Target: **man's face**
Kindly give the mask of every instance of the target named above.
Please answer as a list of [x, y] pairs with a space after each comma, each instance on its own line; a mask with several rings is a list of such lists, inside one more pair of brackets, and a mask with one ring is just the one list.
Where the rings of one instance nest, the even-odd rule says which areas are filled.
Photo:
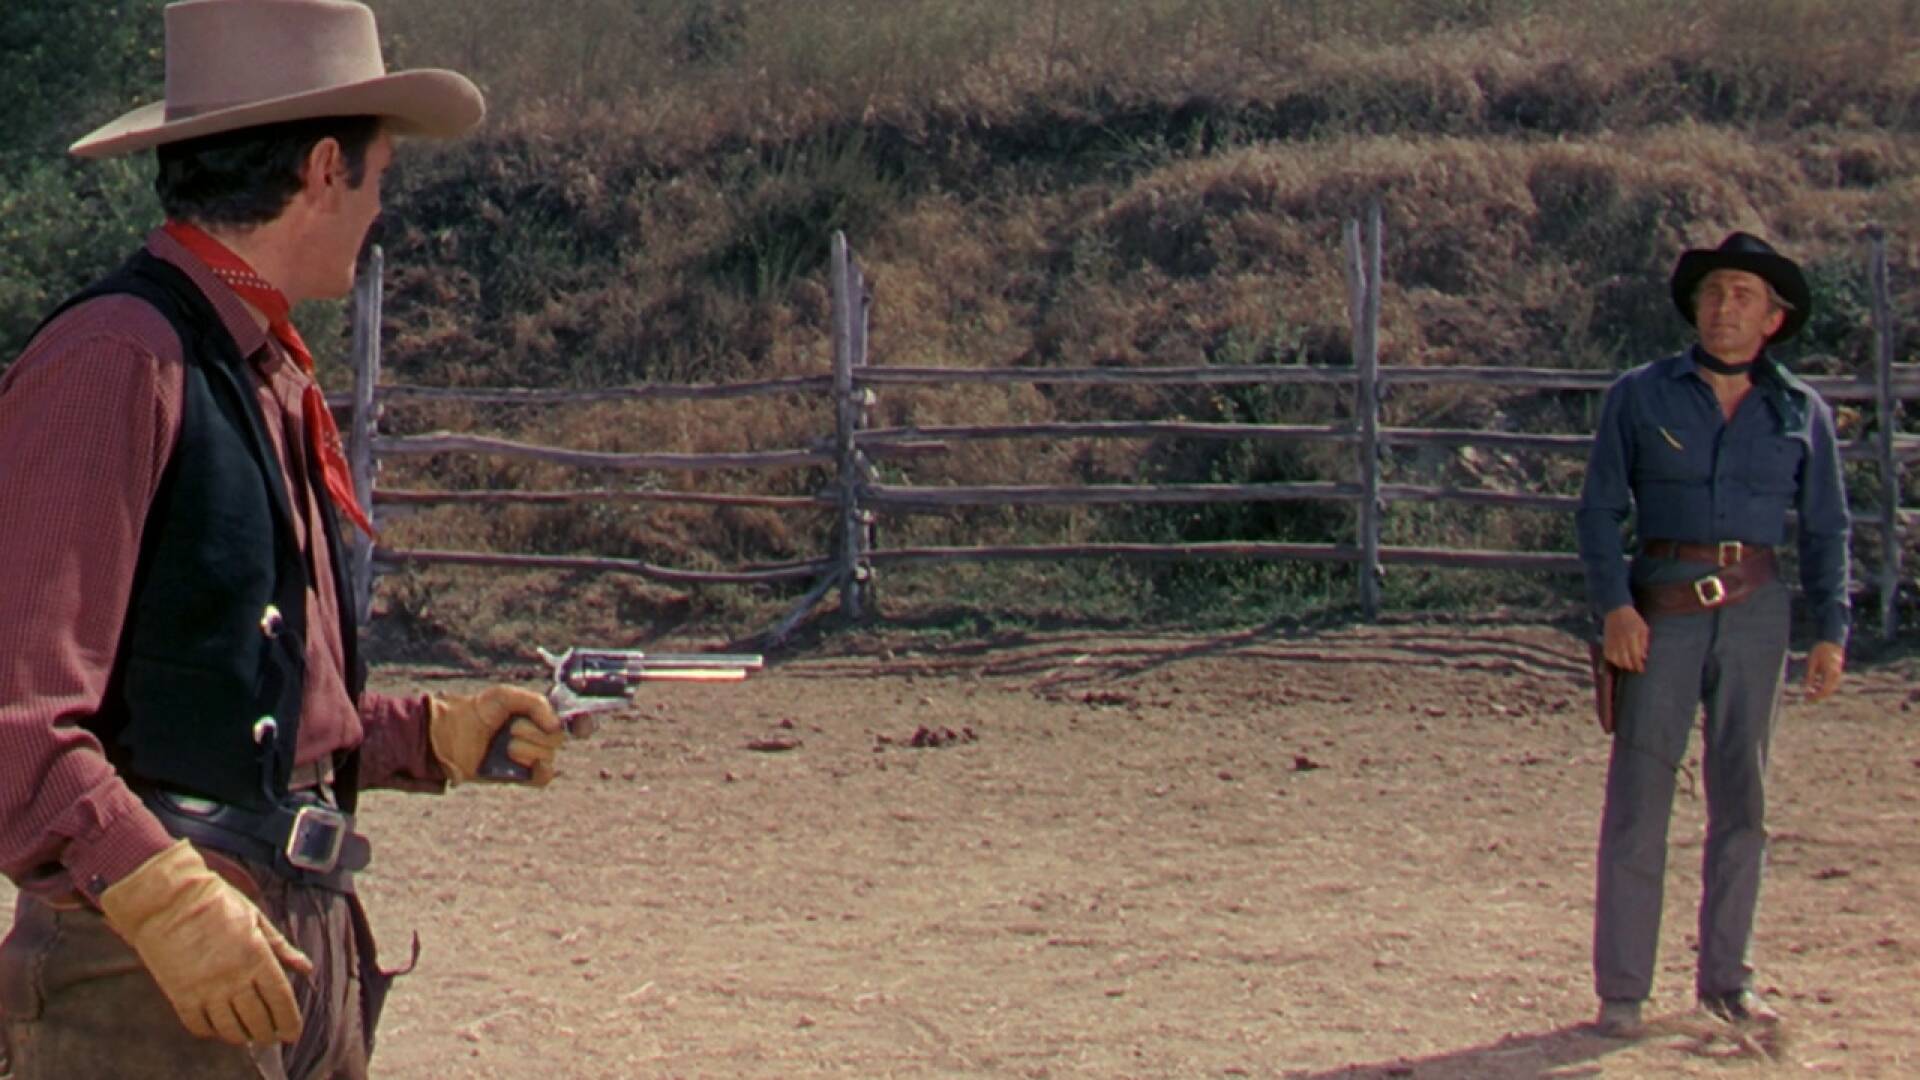
[[1729, 363], [1744, 363], [1757, 354], [1772, 334], [1780, 328], [1786, 313], [1770, 300], [1766, 282], [1755, 273], [1724, 269], [1711, 272], [1702, 281], [1695, 293], [1695, 322], [1702, 346], [1714, 356]]
[[306, 260], [308, 273], [307, 298], [324, 299], [344, 297], [352, 288], [357, 258], [370, 228], [381, 212], [381, 181], [394, 156], [391, 137], [382, 130], [368, 147], [362, 180], [358, 187], [351, 186], [348, 166], [342, 155], [329, 168], [329, 187], [321, 201], [310, 259]]

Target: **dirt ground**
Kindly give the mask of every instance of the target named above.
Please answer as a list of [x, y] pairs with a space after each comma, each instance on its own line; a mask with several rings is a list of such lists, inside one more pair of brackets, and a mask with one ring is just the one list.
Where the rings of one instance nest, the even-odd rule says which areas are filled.
[[[1920, 1076], [1920, 716], [1911, 660], [1856, 670], [1838, 701], [1813, 707], [1789, 693], [1772, 768], [1772, 854], [1758, 937], [1759, 984], [1790, 1016], [1779, 1038], [1748, 1037], [1692, 1012], [1691, 962], [1703, 802], [1682, 778], [1651, 1039], [1627, 1044], [1593, 1036], [1588, 957], [1593, 852], [1607, 744], [1592, 725], [1581, 645], [1552, 626], [1408, 624], [1315, 631], [1140, 637], [1070, 630], [967, 641], [845, 636], [733, 685], [656, 684], [564, 757], [564, 774], [546, 791], [467, 786], [440, 798], [372, 792], [362, 808], [377, 858], [362, 887], [390, 960], [420, 935], [419, 968], [398, 983], [383, 1028], [375, 1075], [388, 1078], [863, 1077], [1743, 1077], [1805, 1072], [1862, 1077]], [[398, 667], [377, 672], [376, 686], [459, 690], [470, 680]]]

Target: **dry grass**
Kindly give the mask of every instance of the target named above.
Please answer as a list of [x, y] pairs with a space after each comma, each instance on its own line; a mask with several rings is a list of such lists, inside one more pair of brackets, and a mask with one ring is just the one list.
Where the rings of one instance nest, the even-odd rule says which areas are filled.
[[[406, 148], [389, 201], [388, 378], [451, 385], [596, 386], [817, 374], [828, 367], [826, 237], [847, 232], [876, 289], [871, 355], [885, 365], [1344, 363], [1349, 351], [1341, 227], [1373, 197], [1384, 202], [1388, 230], [1383, 342], [1387, 363], [1624, 366], [1683, 340], [1661, 283], [1677, 250], [1743, 227], [1779, 238], [1813, 270], [1819, 307], [1798, 361], [1824, 373], [1862, 369], [1863, 229], [1889, 228], [1896, 310], [1920, 302], [1920, 0], [1068, 0], [580, 0], [560, 14], [531, 0], [375, 0], [393, 66], [450, 65], [483, 84], [492, 115], [477, 139]], [[822, 517], [649, 508], [430, 512], [392, 525], [402, 544], [605, 551], [695, 567], [791, 558], [829, 543]], [[50, 299], [113, 261], [140, 227], [142, 171], [129, 165], [9, 172], [0, 271], [0, 342], [21, 343]], [[469, 428], [579, 448], [683, 451], [807, 445], [827, 434], [823, 402], [767, 401], [545, 412], [395, 405], [386, 422], [398, 432]], [[1342, 453], [1116, 442], [968, 446], [944, 458], [882, 466], [893, 483], [1064, 483], [1338, 477], [1351, 467]], [[1298, 422], [1346, 415], [1338, 395], [977, 388], [883, 394], [873, 422], [922, 425], [1141, 417]], [[1285, 515], [983, 511], [885, 522], [890, 537], [945, 543], [1155, 536], [1346, 539], [1347, 515], [1309, 506]], [[1574, 394], [1495, 399], [1458, 390], [1401, 394], [1388, 403], [1389, 423], [1580, 431], [1593, 420]], [[615, 479], [511, 462], [446, 458], [390, 462], [387, 486], [585, 486]], [[1558, 526], [1535, 515], [1400, 513], [1396, 536], [1497, 548], [1556, 543]], [[1395, 457], [1396, 475], [1569, 489], [1566, 462], [1480, 461], [1439, 454]], [[785, 470], [760, 476], [640, 477], [650, 484], [811, 492], [817, 472]], [[338, 309], [300, 314], [336, 388], [347, 323]], [[1104, 598], [1117, 578], [1100, 569], [1075, 586]]]
[[[1387, 224], [1383, 349], [1386, 363], [1619, 367], [1675, 346], [1685, 333], [1665, 298], [1664, 275], [1676, 251], [1742, 227], [1775, 236], [1811, 267], [1830, 311], [1857, 302], [1864, 226], [1891, 226], [1898, 304], [1913, 298], [1920, 245], [1913, 124], [1920, 119], [1920, 3], [1904, 0], [1650, 3], [1465, 0], [1442, 4], [1053, 0], [1021, 8], [990, 2], [601, 0], [571, 20], [531, 18], [511, 0], [462, 7], [394, 0], [381, 8], [400, 62], [443, 61], [479, 76], [496, 108], [484, 136], [406, 163], [390, 222], [389, 368], [395, 380], [461, 384], [593, 385], [811, 375], [828, 369], [824, 237], [846, 230], [874, 286], [873, 361], [901, 365], [1121, 365], [1346, 361], [1348, 333], [1341, 228], [1371, 198], [1382, 200]], [[394, 527], [408, 543], [601, 550], [690, 566], [790, 558], [825, 548], [822, 520], [648, 508], [423, 514]], [[591, 449], [691, 451], [808, 445], [829, 432], [823, 402], [770, 400], [510, 416], [410, 406], [391, 419], [404, 430], [487, 425], [518, 438]], [[1105, 443], [1073, 445], [970, 444], [943, 458], [883, 466], [890, 481], [942, 484], [1188, 481], [1343, 472], [1344, 455]], [[885, 392], [872, 423], [936, 425], [1141, 416], [1298, 422], [1343, 416], [1344, 401], [1302, 394], [1231, 400], [1203, 393], [979, 388]], [[890, 542], [972, 543], [1188, 528], [1136, 514], [981, 511], [888, 522]], [[1581, 431], [1592, 416], [1564, 394], [1496, 400], [1458, 390], [1403, 395], [1389, 404], [1389, 423]], [[1408, 509], [1394, 527], [1404, 541], [1514, 548], [1564, 543], [1564, 523], [1528, 516]], [[1392, 464], [1400, 475], [1571, 490], [1578, 463], [1411, 456]], [[410, 462], [387, 479], [415, 486], [581, 485], [608, 480], [500, 463]], [[1864, 364], [1867, 336], [1841, 318], [1810, 333], [1810, 365], [1841, 372]], [[791, 469], [759, 477], [661, 477], [664, 486], [723, 484], [796, 494], [820, 477]]]

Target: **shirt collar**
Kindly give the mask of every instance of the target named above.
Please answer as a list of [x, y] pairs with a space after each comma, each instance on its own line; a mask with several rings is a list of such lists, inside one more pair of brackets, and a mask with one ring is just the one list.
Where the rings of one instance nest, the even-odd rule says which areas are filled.
[[1698, 348], [1697, 345], [1664, 360], [1664, 373], [1667, 378], [1675, 380], [1698, 373], [1699, 368], [1694, 359], [1694, 350]]
[[[1806, 413], [1804, 402], [1812, 394], [1808, 385], [1778, 362], [1764, 348], [1755, 359], [1752, 373], [1753, 387], [1774, 412], [1782, 433], [1791, 434], [1804, 429]], [[1697, 345], [1666, 359], [1664, 374], [1673, 381], [1701, 371], [1694, 358]]]
[[242, 356], [251, 357], [268, 343], [268, 332], [255, 319], [251, 310], [231, 288], [214, 275], [207, 266], [164, 230], [154, 229], [146, 238], [147, 251], [183, 271], [213, 306], [224, 327], [233, 338]]

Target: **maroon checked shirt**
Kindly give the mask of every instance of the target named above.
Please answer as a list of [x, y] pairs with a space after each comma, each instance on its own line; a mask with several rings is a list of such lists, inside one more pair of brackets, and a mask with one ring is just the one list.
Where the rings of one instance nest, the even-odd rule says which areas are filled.
[[[0, 872], [31, 893], [55, 894], [77, 889], [92, 897], [173, 842], [108, 762], [97, 740], [79, 725], [103, 700], [129, 605], [144, 522], [178, 433], [185, 372], [179, 338], [165, 318], [136, 297], [98, 297], [66, 311], [40, 334], [0, 379]], [[445, 783], [426, 738], [427, 699], [366, 693], [356, 710], [346, 690], [338, 605], [320, 517], [322, 494], [307, 489], [302, 394], [308, 380], [237, 295], [172, 238], [157, 230], [147, 238], [148, 251], [183, 270], [210, 300], [249, 363], [269, 439], [278, 451], [296, 530], [314, 579], [308, 593], [306, 679], [296, 761], [303, 766], [358, 745], [361, 786], [437, 790]]]

